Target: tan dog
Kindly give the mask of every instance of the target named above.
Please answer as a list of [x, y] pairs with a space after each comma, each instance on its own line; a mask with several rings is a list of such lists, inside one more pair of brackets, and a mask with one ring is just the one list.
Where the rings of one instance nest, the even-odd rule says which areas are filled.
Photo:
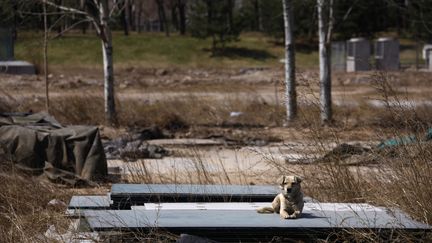
[[275, 198], [272, 203], [272, 207], [266, 207], [258, 208], [257, 211], [259, 213], [279, 213], [282, 218], [287, 219], [291, 219], [300, 217], [304, 206], [303, 195], [300, 184], [302, 180], [296, 176], [282, 176], [279, 180], [282, 193], [278, 194]]

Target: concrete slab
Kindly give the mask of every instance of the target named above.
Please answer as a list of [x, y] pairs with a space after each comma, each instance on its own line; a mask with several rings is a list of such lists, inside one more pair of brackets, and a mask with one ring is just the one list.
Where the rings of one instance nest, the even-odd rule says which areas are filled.
[[71, 199], [67, 209], [66, 214], [69, 216], [78, 216], [82, 215], [81, 211], [84, 210], [106, 210], [110, 209], [111, 202], [110, 197], [109, 195], [99, 195], [101, 196], [93, 195], [83, 195], [79, 196], [73, 196]]
[[28, 62], [24, 61], [0, 61], [0, 73], [15, 74], [25, 74], [32, 75], [36, 74], [36, 70], [34, 65]]
[[[277, 186], [258, 186], [236, 185], [217, 185], [171, 184], [114, 184], [111, 191], [112, 209], [129, 209], [133, 206], [138, 205], [144, 205], [145, 203], [188, 202], [271, 202], [280, 191]], [[305, 202], [310, 202], [315, 201], [309, 197], [304, 197]]]
[[[238, 203], [234, 202], [226, 203], [197, 203], [192, 202], [188, 203], [146, 203], [142, 206], [133, 206], [132, 209], [135, 210], [246, 210], [253, 211], [260, 207], [266, 207], [271, 206], [270, 202], [265, 203], [263, 202]], [[359, 204], [337, 203], [306, 203], [305, 210], [312, 211], [355, 211], [359, 212], [364, 211], [370, 212], [374, 211], [382, 211], [382, 209], [373, 206], [369, 204]]]
[[[246, 210], [230, 209], [220, 209], [216, 208], [209, 210], [185, 210], [184, 206], [171, 204], [171, 207], [162, 203], [162, 208], [157, 207], [145, 209], [127, 210], [84, 210], [85, 218], [91, 229], [98, 231], [110, 231], [114, 230], [147, 232], [157, 227], [175, 234], [183, 233], [201, 236], [220, 241], [254, 241], [271, 239], [275, 236], [303, 239], [307, 238], [326, 237], [331, 233], [347, 229], [370, 230], [380, 233], [391, 232], [395, 230], [412, 231], [430, 231], [430, 226], [414, 221], [402, 213], [397, 211], [391, 212], [387, 209], [363, 204], [306, 203], [302, 218], [291, 220], [282, 220], [278, 214], [258, 214], [250, 204], [245, 204]], [[210, 205], [204, 205], [210, 209]]]
[[[111, 199], [113, 202], [112, 208], [117, 209], [129, 209], [134, 205], [144, 205], [144, 203], [175, 202], [271, 202], [280, 191], [277, 186], [256, 185], [252, 186], [244, 185], [206, 185], [184, 184], [113, 184], [111, 191]], [[305, 200], [311, 201], [310, 197]]]
[[122, 195], [140, 194], [144, 195], [151, 194], [205, 194], [209, 195], [214, 194], [226, 194], [233, 195], [231, 194], [251, 195], [249, 194], [263, 195], [270, 194], [274, 195], [274, 193], [279, 192], [278, 186], [260, 185], [209, 185], [187, 184], [113, 184], [111, 190], [111, 196]]

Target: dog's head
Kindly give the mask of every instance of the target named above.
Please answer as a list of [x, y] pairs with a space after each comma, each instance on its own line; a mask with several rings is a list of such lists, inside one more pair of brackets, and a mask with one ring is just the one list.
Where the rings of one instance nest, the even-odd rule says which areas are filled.
[[300, 184], [302, 180], [300, 177], [296, 176], [282, 176], [279, 180], [280, 185], [280, 189], [282, 190], [284, 195], [289, 198], [290, 198], [297, 194], [301, 191], [301, 186]]

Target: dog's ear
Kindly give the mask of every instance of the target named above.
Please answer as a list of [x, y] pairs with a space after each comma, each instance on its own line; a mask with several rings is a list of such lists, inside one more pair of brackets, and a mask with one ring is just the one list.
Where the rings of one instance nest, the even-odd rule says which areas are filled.
[[295, 176], [295, 179], [296, 183], [301, 183], [302, 182], [302, 178], [301, 177]]
[[281, 176], [278, 180], [280, 186], [281, 185], [285, 184], [286, 179], [285, 176]]

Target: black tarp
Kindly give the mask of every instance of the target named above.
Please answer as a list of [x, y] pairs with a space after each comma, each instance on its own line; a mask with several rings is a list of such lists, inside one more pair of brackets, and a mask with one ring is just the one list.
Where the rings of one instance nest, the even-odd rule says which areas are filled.
[[89, 181], [100, 180], [106, 177], [107, 173], [107, 164], [98, 128], [91, 126], [63, 126], [52, 117], [44, 113], [26, 114], [8, 113], [0, 113], [0, 156], [5, 160], [11, 161], [19, 168], [37, 175], [43, 175], [51, 180], [74, 185], [80, 181]]

